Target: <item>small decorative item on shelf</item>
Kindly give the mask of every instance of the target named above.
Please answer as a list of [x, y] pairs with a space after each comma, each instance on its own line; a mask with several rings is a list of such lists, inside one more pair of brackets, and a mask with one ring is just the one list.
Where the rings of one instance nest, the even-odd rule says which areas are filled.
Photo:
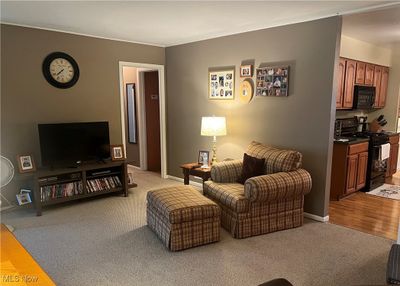
[[284, 66], [282, 67], [264, 67], [256, 69], [256, 78], [257, 76], [256, 85], [256, 96], [289, 96], [288, 90], [289, 78], [289, 66]]
[[248, 103], [252, 100], [253, 96], [253, 84], [251, 79], [246, 79], [240, 84], [239, 91], [239, 95], [240, 101], [244, 103]]
[[234, 70], [217, 71], [209, 72], [209, 99], [216, 99], [227, 100], [234, 99], [234, 86], [235, 88], [234, 79]]
[[31, 190], [23, 189], [21, 189], [20, 193], [16, 195], [17, 200], [19, 205], [23, 205], [27, 204], [32, 203], [31, 197], [30, 196]]
[[252, 65], [244, 65], [240, 66], [240, 77], [244, 77], [246, 78], [251, 77], [253, 76], [252, 71], [253, 73]]
[[199, 153], [198, 159], [198, 163], [201, 164], [201, 168], [208, 168], [210, 164], [209, 153], [209, 151], [200, 150]]
[[32, 155], [18, 155], [17, 158], [19, 168], [19, 172], [21, 173], [32, 172], [36, 170], [34, 162], [33, 157]]
[[125, 158], [123, 145], [111, 145], [111, 155], [112, 161], [124, 160]]

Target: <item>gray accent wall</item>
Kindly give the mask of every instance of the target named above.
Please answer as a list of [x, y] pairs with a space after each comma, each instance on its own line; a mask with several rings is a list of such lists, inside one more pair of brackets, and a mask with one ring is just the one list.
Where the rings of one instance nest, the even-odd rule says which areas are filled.
[[[33, 154], [36, 164], [40, 166], [40, 153], [37, 123], [50, 123], [96, 121], [108, 121], [110, 128], [110, 138], [111, 144], [122, 144], [119, 71], [119, 61], [142, 63], [165, 64], [165, 48], [102, 39], [63, 33], [1, 24], [1, 154], [9, 158], [17, 168], [16, 159], [17, 154]], [[80, 78], [76, 85], [68, 89], [58, 89], [48, 84], [42, 74], [42, 62], [48, 54], [57, 51], [62, 51], [71, 55], [78, 63], [80, 70]], [[21, 174], [16, 173], [15, 179], [2, 192], [10, 201], [15, 202], [15, 195], [22, 188], [32, 189], [33, 173]]]
[[[274, 146], [299, 150], [303, 155], [303, 167], [311, 173], [313, 181], [312, 191], [306, 198], [305, 211], [322, 217], [328, 214], [329, 193], [332, 147], [332, 131], [335, 114], [334, 97], [336, 87], [334, 83], [336, 62], [338, 57], [341, 28], [341, 17], [334, 17], [320, 20], [250, 32], [166, 48], [167, 110], [168, 174], [182, 178], [182, 172], [179, 167], [181, 163], [197, 161], [198, 150], [212, 150], [212, 137], [200, 137], [200, 124], [202, 116], [226, 116], [228, 135], [217, 139], [217, 156], [219, 160], [227, 158], [241, 158], [250, 141], [255, 140]], [[289, 97], [256, 97], [248, 104], [241, 103], [238, 97], [240, 79], [239, 74], [240, 64], [254, 62], [255, 67], [261, 66], [290, 65]], [[208, 70], [222, 69], [227, 67], [235, 67], [235, 99], [230, 101], [208, 100]]]

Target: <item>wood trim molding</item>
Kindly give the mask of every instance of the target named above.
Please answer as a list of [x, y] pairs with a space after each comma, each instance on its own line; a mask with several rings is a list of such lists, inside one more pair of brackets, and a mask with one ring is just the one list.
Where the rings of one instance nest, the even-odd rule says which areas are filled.
[[320, 222], [324, 222], [324, 223], [329, 221], [329, 215], [328, 215], [324, 217], [312, 214], [305, 212], [304, 213], [304, 217], [307, 218]]
[[[159, 74], [159, 82], [160, 114], [160, 129], [161, 163], [161, 177], [165, 179], [168, 178], [167, 171], [167, 158], [166, 135], [166, 119], [165, 82], [165, 78], [164, 65], [138, 63], [119, 61], [119, 70], [120, 92], [121, 119], [122, 134], [121, 138], [125, 153], [126, 155], [126, 143], [125, 120], [124, 96], [123, 75], [123, 67], [135, 67], [139, 69], [142, 68], [146, 69], [157, 70]], [[144, 137], [139, 135], [139, 138]], [[142, 165], [140, 169], [143, 169]]]

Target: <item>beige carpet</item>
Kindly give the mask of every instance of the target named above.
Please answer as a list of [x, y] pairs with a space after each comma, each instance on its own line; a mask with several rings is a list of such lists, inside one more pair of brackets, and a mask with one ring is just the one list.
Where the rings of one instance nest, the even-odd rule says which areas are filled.
[[112, 196], [45, 209], [42, 217], [36, 217], [33, 210], [20, 210], [3, 214], [2, 221], [16, 227], [15, 233], [17, 237], [55, 281], [59, 285], [188, 285], [257, 285], [268, 280], [279, 277], [285, 277], [296, 286], [305, 285], [384, 285], [387, 257], [392, 241], [362, 233], [335, 225], [306, 221], [304, 227], [241, 240], [234, 239], [224, 230], [220, 242], [175, 253], [167, 251], [154, 234], [147, 228], [145, 220], [145, 195], [148, 190], [168, 185], [179, 184], [173, 181], [160, 179], [158, 175], [135, 170], [135, 178], [140, 187], [131, 190], [128, 198]]

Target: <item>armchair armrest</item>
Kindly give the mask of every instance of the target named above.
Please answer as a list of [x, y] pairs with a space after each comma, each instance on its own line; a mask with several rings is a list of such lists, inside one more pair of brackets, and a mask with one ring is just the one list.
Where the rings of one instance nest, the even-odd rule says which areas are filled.
[[310, 192], [312, 184], [312, 180], [310, 175], [305, 169], [297, 169], [299, 170], [288, 172], [282, 172], [271, 174], [254, 177], [246, 180], [244, 193], [246, 198], [253, 202], [277, 201], [278, 200], [293, 198], [299, 196], [304, 195]]
[[230, 161], [225, 161], [219, 162], [211, 166], [211, 177], [212, 181], [219, 183], [231, 183], [236, 182], [239, 177], [241, 176], [242, 168], [243, 165], [242, 160], [228, 160]]

